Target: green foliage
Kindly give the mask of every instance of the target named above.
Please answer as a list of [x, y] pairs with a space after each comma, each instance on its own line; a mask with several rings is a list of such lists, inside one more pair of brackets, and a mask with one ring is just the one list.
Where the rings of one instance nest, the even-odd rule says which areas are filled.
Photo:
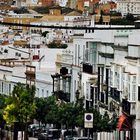
[[94, 116], [93, 123], [93, 131], [101, 131], [102, 124], [101, 120], [102, 122], [102, 116], [99, 112], [98, 110], [97, 112], [97, 110], [93, 108], [89, 108], [86, 112], [91, 113], [93, 113], [93, 118]]
[[65, 101], [59, 99], [55, 96], [51, 96], [49, 97], [44, 99], [40, 98], [36, 99], [36, 104], [37, 108], [36, 110], [35, 119], [36, 119], [41, 122], [46, 124], [47, 123], [52, 123], [57, 125], [55, 126], [65, 125], [70, 128], [74, 126], [83, 126], [83, 117], [84, 111], [83, 106], [82, 106], [79, 104], [69, 103], [71, 102], [66, 103]]
[[115, 115], [113, 118], [109, 118], [109, 116], [107, 112], [104, 113], [104, 115], [101, 115], [100, 112], [95, 109], [91, 108], [90, 108], [85, 112], [92, 113], [93, 113], [93, 119], [94, 117], [93, 122], [93, 131], [100, 131], [98, 132], [104, 131], [109, 132], [115, 130], [117, 125], [117, 120]]
[[79, 126], [80, 120], [77, 121], [78, 118], [79, 120], [81, 116], [82, 119], [82, 114], [80, 117], [81, 111], [77, 105], [76, 107], [74, 103], [69, 103], [71, 102], [64, 104], [60, 106], [59, 111], [60, 118], [61, 124], [66, 124], [66, 127], [69, 128], [73, 127], [77, 125]]
[[50, 32], [48, 31], [44, 31], [42, 34], [43, 37], [47, 37], [45, 36]]
[[20, 7], [22, 8], [18, 8], [14, 10], [15, 13], [20, 14], [29, 13], [28, 9], [24, 7]]
[[62, 90], [58, 90], [60, 91], [56, 91], [54, 94], [55, 97], [56, 95], [56, 98], [67, 102], [70, 102], [70, 93], [65, 92]]
[[61, 44], [63, 43], [52, 41], [54, 42], [52, 42], [47, 45], [49, 49], [50, 48], [55, 48], [60, 49], [58, 48], [63, 49], [61, 48], [65, 49], [69, 46], [66, 44]]
[[0, 95], [0, 125], [1, 127], [4, 121], [3, 116], [3, 110], [5, 106], [5, 102], [6, 96], [4, 95]]
[[119, 12], [115, 11], [110, 11], [110, 16], [121, 16], [123, 15]]
[[34, 118], [40, 122], [44, 123], [45, 124], [50, 123], [57, 124], [59, 121], [58, 116], [59, 118], [58, 111], [58, 106], [56, 101], [56, 97], [55, 96], [51, 96], [47, 98], [36, 98], [35, 100], [37, 109], [36, 107], [36, 115], [35, 113]]
[[133, 15], [133, 14], [128, 13], [126, 16], [126, 17], [115, 19], [111, 19], [110, 24], [115, 25], [134, 25], [134, 21], [137, 20]]
[[61, 48], [65, 48], [64, 49], [68, 47], [67, 44], [61, 44]]
[[45, 118], [46, 123], [50, 123], [57, 124], [59, 122], [58, 117], [58, 106], [57, 105], [55, 96], [51, 96], [47, 98], [47, 105], [46, 103], [47, 107], [47, 112]]
[[101, 10], [99, 22], [99, 24], [102, 24], [103, 22], [103, 11]]
[[38, 13], [43, 14], [49, 14], [49, 8], [45, 6], [43, 7], [37, 7], [39, 6], [35, 7], [32, 9]]
[[111, 131], [116, 130], [118, 121], [117, 114], [116, 116], [115, 112], [110, 120], [109, 124]]
[[57, 96], [51, 96], [49, 97], [44, 99], [40, 98], [39, 97], [36, 101], [37, 110], [36, 111], [35, 118], [43, 123], [47, 124], [48, 123], [52, 123], [56, 125], [56, 126], [60, 126], [61, 125], [66, 126], [66, 128], [74, 128], [74, 126], [84, 128], [84, 113], [88, 112], [89, 113], [93, 113], [94, 118], [93, 121], [93, 131], [106, 131], [108, 132], [116, 129], [117, 122], [115, 118], [116, 118], [114, 115], [114, 117], [110, 119], [108, 114], [106, 111], [104, 115], [101, 115], [99, 111], [93, 108], [89, 108], [87, 111], [83, 106], [83, 98], [77, 99], [79, 100], [75, 103], [71, 102], [66, 102], [57, 98]]
[[106, 111], [102, 117], [101, 122], [102, 126], [101, 124], [101, 131], [110, 131], [110, 128], [108, 123], [110, 120], [109, 116], [107, 112]]
[[129, 21], [134, 21], [135, 19], [133, 15], [134, 14], [128, 13], [126, 16], [126, 20]]
[[3, 116], [7, 124], [13, 125], [15, 121], [16, 122], [19, 122], [26, 123], [30, 121], [34, 113], [36, 108], [34, 100], [35, 92], [35, 88], [34, 86], [28, 87], [30, 86], [26, 86], [20, 83], [18, 83], [14, 88], [12, 93], [11, 96], [7, 97], [6, 102], [5, 100], [6, 106], [4, 109], [4, 113]]
[[42, 123], [45, 123], [45, 118], [47, 111], [47, 102], [46, 98], [35, 98], [36, 108], [36, 112], [34, 118], [38, 121]]
[[6, 96], [4, 95], [0, 95], [0, 109], [3, 109], [5, 106], [5, 102]]

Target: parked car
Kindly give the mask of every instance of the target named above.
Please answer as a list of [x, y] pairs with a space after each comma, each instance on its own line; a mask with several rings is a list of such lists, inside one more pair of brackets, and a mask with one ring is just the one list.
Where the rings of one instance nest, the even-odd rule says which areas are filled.
[[32, 124], [28, 126], [28, 132], [29, 136], [36, 137], [38, 134], [38, 132], [39, 134], [44, 126], [42, 125], [36, 124]]
[[57, 129], [49, 129], [47, 133], [48, 137], [48, 140], [59, 140], [61, 132], [61, 130]]
[[57, 129], [49, 129], [45, 132], [41, 132], [43, 133], [38, 134], [38, 140], [59, 140], [61, 132], [61, 130]]
[[39, 133], [38, 136], [38, 140], [47, 140], [48, 136], [46, 132], [44, 133]]
[[32, 124], [28, 126], [28, 132], [29, 136], [33, 136], [34, 134], [34, 129], [37, 127], [39, 127], [39, 124]]
[[71, 136], [65, 136], [64, 140], [73, 140], [73, 137]]
[[65, 130], [61, 130], [61, 140], [68, 140], [72, 138], [73, 137], [79, 136], [78, 135], [78, 134], [76, 130], [75, 129], [71, 130], [73, 129], [67, 129], [69, 130], [63, 129]]

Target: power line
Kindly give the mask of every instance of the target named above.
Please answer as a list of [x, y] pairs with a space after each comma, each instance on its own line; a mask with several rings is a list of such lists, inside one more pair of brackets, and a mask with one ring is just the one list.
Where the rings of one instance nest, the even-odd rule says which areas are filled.
[[1, 25], [14, 26], [30, 27], [43, 28], [59, 29], [67, 29], [82, 30], [124, 30], [128, 29], [129, 30], [133, 30], [140, 29], [140, 27], [131, 26], [130, 28], [130, 26], [120, 27], [111, 27], [111, 24], [110, 27], [83, 27], [69, 26], [56, 26], [52, 25], [50, 26], [44, 25], [40, 25], [26, 24], [15, 23], [5, 22], [0, 22]]

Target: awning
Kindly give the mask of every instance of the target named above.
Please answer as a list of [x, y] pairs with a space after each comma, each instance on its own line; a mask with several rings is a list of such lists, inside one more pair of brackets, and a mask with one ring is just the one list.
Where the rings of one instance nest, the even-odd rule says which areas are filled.
[[123, 114], [119, 116], [117, 128], [120, 130], [118, 131], [129, 130], [131, 129], [131, 122], [129, 118], [128, 118]]

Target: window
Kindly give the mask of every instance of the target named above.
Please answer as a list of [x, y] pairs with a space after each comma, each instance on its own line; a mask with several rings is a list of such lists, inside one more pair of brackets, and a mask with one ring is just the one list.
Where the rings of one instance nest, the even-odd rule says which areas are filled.
[[1, 92], [3, 93], [3, 81], [2, 83], [1, 90], [2, 88]]
[[132, 88], [132, 100], [135, 101], [136, 99], [136, 85], [133, 85]]
[[113, 86], [113, 71], [111, 71], [110, 74], [110, 86]]
[[77, 58], [77, 43], [75, 46], [75, 64], [76, 66]]
[[42, 97], [44, 97], [44, 89], [42, 89]]
[[133, 76], [132, 79], [132, 100], [135, 101], [136, 99], [136, 76]]
[[39, 96], [39, 88], [37, 88], [37, 92], [36, 93], [38, 98]]
[[130, 77], [129, 75], [128, 78], [128, 98], [130, 101], [130, 97], [131, 91], [129, 90], [131, 90]]
[[46, 97], [48, 97], [49, 96], [48, 91], [47, 89], [46, 91]]

